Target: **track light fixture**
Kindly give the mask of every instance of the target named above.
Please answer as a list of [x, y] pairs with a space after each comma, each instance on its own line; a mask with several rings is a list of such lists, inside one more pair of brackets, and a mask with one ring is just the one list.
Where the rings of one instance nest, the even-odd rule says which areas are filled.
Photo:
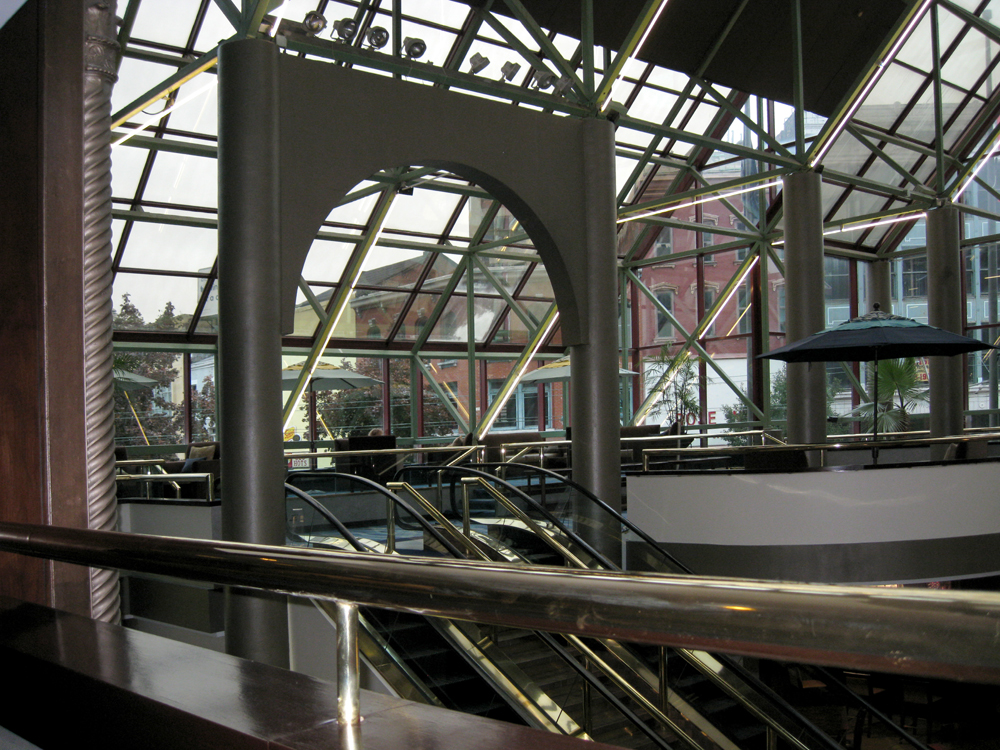
[[358, 26], [357, 22], [352, 18], [344, 18], [333, 23], [333, 29], [341, 41], [346, 42], [350, 42], [356, 35]]
[[314, 10], [310, 10], [305, 16], [303, 23], [310, 35], [316, 35], [325, 29], [327, 25], [327, 20], [322, 14]]
[[537, 89], [546, 89], [554, 85], [557, 79], [554, 74], [547, 70], [539, 70], [534, 72], [533, 77], [534, 84]]
[[376, 26], [370, 27], [365, 31], [365, 42], [373, 49], [380, 49], [386, 46], [389, 40], [389, 31], [383, 27]]
[[555, 96], [564, 96], [571, 86], [572, 82], [568, 76], [564, 76], [559, 78], [554, 85], [553, 92]]
[[489, 58], [486, 57], [479, 53], [475, 53], [469, 58], [470, 66], [470, 71], [473, 75], [477, 74], [486, 68], [490, 62]]
[[511, 81], [517, 73], [521, 67], [519, 63], [508, 61], [501, 68], [502, 75], [499, 81]]
[[411, 59], [417, 59], [423, 56], [426, 51], [426, 44], [424, 40], [418, 38], [406, 37], [403, 41], [402, 50], [404, 57]]

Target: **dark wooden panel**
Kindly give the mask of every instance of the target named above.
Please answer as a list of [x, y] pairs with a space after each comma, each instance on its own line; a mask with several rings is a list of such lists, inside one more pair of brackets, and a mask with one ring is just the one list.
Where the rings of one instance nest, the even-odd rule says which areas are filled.
[[[29, 0], [0, 31], [0, 43], [7, 68], [0, 82], [0, 159], [3, 169], [0, 187], [0, 312], [0, 349], [3, 353], [4, 388], [0, 392], [0, 471], [4, 492], [0, 518], [72, 526], [86, 526], [85, 422], [83, 413], [82, 266], [82, 170], [83, 4], [43, 0]], [[0, 558], [0, 592], [83, 612], [89, 611], [89, 588], [86, 569], [25, 558]]]
[[[336, 686], [299, 674], [31, 604], [0, 598], [0, 656], [6, 683], [18, 686], [0, 702], [0, 724], [41, 746], [77, 747], [83, 737], [92, 737], [104, 748], [215, 750], [222, 748], [264, 748], [294, 750], [335, 750], [344, 747], [336, 721]], [[362, 691], [362, 737], [364, 750], [469, 750], [611, 750], [608, 745], [573, 739], [498, 721], [471, 716]]]
[[[5, 51], [6, 74], [0, 77], [0, 162], [4, 166], [0, 185], [0, 263], [5, 271], [0, 274], [0, 351], [2, 355], [4, 385], [0, 392], [0, 471], [4, 491], [0, 514], [3, 520], [45, 523], [42, 498], [41, 341], [41, 317], [39, 307], [42, 279], [38, 256], [41, 243], [40, 156], [38, 137], [41, 108], [39, 68], [38, 3], [28, 2], [0, 31], [0, 48]], [[46, 602], [45, 561], [3, 554], [0, 558], [0, 592], [39, 602]]]

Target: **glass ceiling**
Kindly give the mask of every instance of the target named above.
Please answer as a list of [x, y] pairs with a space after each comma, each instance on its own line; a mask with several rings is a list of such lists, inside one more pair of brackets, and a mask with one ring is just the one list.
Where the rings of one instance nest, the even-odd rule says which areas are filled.
[[[241, 2], [225, 0], [129, 0], [120, 4], [122, 60], [113, 99], [116, 144], [113, 154], [115, 308], [127, 297], [145, 320], [143, 331], [116, 331], [118, 342], [152, 340], [167, 346], [215, 343], [217, 97], [214, 55], [218, 42], [240, 35], [273, 38], [286, 52], [491, 98], [564, 116], [607, 116], [616, 122], [618, 190], [622, 271], [649, 260], [664, 226], [700, 231], [699, 248], [781, 247], [781, 176], [810, 165], [823, 167], [827, 253], [852, 257], [892, 255], [925, 210], [940, 200], [957, 200], [997, 138], [998, 97], [994, 81], [1000, 50], [997, 2], [932, 0], [909, 2], [869, 68], [831, 117], [818, 116], [791, 102], [775, 102], [644, 62], [643, 55], [582, 45], [577, 39], [547, 31], [514, 2], [500, 13], [448, 0]], [[551, 284], [528, 238], [508, 211], [482, 190], [452, 175], [419, 169], [374, 175], [331, 211], [304, 265], [294, 332], [285, 345], [311, 347], [354, 251], [373, 236], [377, 237], [351, 301], [355, 320], [337, 325], [330, 345], [357, 350], [519, 352], [530, 341], [553, 298]], [[665, 0], [650, 0], [645, 4], [615, 4], [634, 18], [631, 50]], [[709, 216], [698, 207], [700, 198], [728, 204], [730, 217]], [[417, 38], [427, 46], [421, 57], [408, 60], [400, 47]], [[321, 14], [328, 24], [314, 35], [302, 24], [310, 12]], [[561, 351], [557, 327], [540, 351]], [[747, 55], [769, 55], [766, 39]], [[375, 49], [378, 27], [386, 32], [385, 46]], [[390, 211], [379, 222], [380, 210], [391, 199]], [[489, 63], [473, 76], [474, 61]]]

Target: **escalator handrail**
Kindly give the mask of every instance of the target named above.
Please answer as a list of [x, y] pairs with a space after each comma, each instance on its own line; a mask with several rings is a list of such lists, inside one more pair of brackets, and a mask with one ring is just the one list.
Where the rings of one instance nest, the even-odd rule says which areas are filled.
[[297, 497], [303, 500], [335, 527], [339, 533], [343, 536], [354, 549], [360, 552], [375, 552], [370, 548], [359, 541], [343, 524], [343, 523], [312, 497], [305, 492], [294, 486], [286, 482], [285, 487], [286, 492], [290, 491]]
[[[791, 717], [816, 740], [825, 744], [831, 748], [840, 747], [831, 741], [829, 736], [777, 693], [758, 679], [728, 655], [714, 653], [713, 657], [722, 663], [743, 681], [751, 685], [779, 709]], [[525, 464], [510, 463], [506, 464], [491, 464], [495, 466], [513, 466], [551, 475], [568, 484], [596, 503], [624, 525], [637, 533], [652, 546], [670, 560], [680, 566], [685, 574], [694, 574], [687, 567], [683, 565], [622, 515], [581, 486], [550, 470]], [[576, 534], [568, 532], [572, 540], [577, 541]], [[734, 698], [743, 703], [739, 695], [732, 694]], [[496, 479], [495, 475], [487, 474], [490, 478]], [[616, 565], [612, 570], [620, 570]]]
[[528, 464], [515, 463], [493, 464], [480, 463], [475, 466], [512, 466], [550, 476], [562, 482], [589, 499], [606, 512], [612, 515], [614, 519], [653, 548], [672, 565], [678, 569], [674, 572], [694, 575], [693, 571], [669, 552], [661, 547], [660, 544], [618, 511], [613, 508], [584, 487], [552, 470]]
[[[468, 559], [466, 555], [449, 541], [408, 502], [377, 482], [357, 475], [334, 471], [318, 470], [309, 470], [289, 475], [288, 480], [301, 476], [316, 476], [346, 479], [364, 485], [370, 490], [383, 495], [400, 507], [413, 517], [425, 532], [429, 534], [454, 556], [460, 559]], [[337, 520], [338, 530], [342, 524]], [[286, 488], [290, 484], [286, 482]]]
[[620, 567], [615, 564], [568, 528], [555, 516], [523, 491], [493, 474], [467, 466], [450, 466], [446, 467], [434, 466], [406, 466], [405, 471], [424, 471], [433, 472], [440, 471], [460, 473], [484, 478], [500, 485], [506, 490], [511, 492], [527, 503], [531, 508], [542, 515], [551, 523], [588, 554], [609, 570], [621, 571]]

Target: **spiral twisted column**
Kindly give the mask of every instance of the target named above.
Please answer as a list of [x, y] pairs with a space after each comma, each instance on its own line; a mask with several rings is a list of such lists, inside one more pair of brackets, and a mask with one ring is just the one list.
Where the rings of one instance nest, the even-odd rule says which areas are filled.
[[[111, 92], [117, 77], [116, 0], [83, 0], [86, 4], [85, 27], [84, 126], [84, 208], [83, 309], [85, 414], [87, 437], [87, 508], [89, 529], [112, 530], [116, 527], [117, 511], [114, 458], [112, 346], [111, 139]], [[90, 572], [91, 618], [109, 622], [120, 622], [120, 600], [118, 572], [92, 568]]]

